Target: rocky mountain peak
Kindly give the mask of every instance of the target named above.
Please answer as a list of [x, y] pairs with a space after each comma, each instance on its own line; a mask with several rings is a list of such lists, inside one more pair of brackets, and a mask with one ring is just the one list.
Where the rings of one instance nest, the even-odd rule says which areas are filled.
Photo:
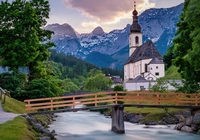
[[[66, 24], [61, 25], [57, 24], [52, 24], [47, 26], [46, 28], [55, 32], [54, 37], [53, 35], [52, 41], [57, 45], [56, 50], [63, 53], [73, 55], [79, 58], [85, 59], [87, 61], [102, 67], [109, 67], [123, 69], [124, 62], [128, 59], [129, 47], [129, 41], [130, 27], [132, 23], [130, 23], [123, 29], [119, 29], [113, 30], [106, 34], [101, 27], [96, 27], [91, 33], [81, 34], [76, 33], [74, 29], [70, 25]], [[145, 11], [139, 16], [139, 23], [142, 28], [143, 37], [143, 41], [152, 40], [161, 55], [164, 55], [171, 44], [175, 33], [177, 29], [176, 24], [182, 11], [183, 4], [170, 8], [161, 8], [157, 9], [153, 8]], [[98, 61], [94, 58], [98, 57]], [[110, 56], [105, 58], [105, 55]], [[99, 52], [97, 53], [91, 53], [93, 52]], [[102, 60], [101, 64], [99, 60]]]
[[67, 23], [60, 25], [62, 24], [54, 23], [56, 24], [51, 24], [45, 27], [45, 29], [50, 30], [54, 32], [54, 36], [69, 36], [75, 38], [77, 38], [75, 30], [68, 24]]
[[104, 33], [103, 29], [99, 26], [95, 28], [92, 32], [93, 35], [99, 36], [104, 34], [105, 32]]

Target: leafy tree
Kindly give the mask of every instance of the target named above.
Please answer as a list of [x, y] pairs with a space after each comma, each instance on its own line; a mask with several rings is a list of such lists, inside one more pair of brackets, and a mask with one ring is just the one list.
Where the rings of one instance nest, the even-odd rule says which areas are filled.
[[122, 85], [118, 84], [114, 87], [113, 91], [124, 91], [124, 89]]
[[64, 79], [63, 82], [63, 88], [64, 92], [75, 92], [80, 90], [80, 88], [69, 79]]
[[86, 81], [84, 88], [84, 89], [89, 91], [96, 92], [102, 91], [107, 89], [113, 84], [112, 80], [108, 77], [105, 77], [105, 75], [101, 73], [98, 73], [97, 75], [90, 77], [87, 78]]
[[168, 84], [167, 86], [168, 82], [165, 78], [158, 78], [156, 81], [156, 85], [155, 83], [152, 87], [150, 84], [150, 90], [149, 88], [150, 91], [159, 92], [166, 92], [168, 89]]
[[31, 81], [29, 83], [26, 88], [26, 93], [25, 93], [22, 95], [21, 96], [26, 99], [29, 98], [42, 98], [58, 96], [62, 95], [63, 91], [61, 87], [60, 88], [60, 83], [63, 83], [57, 79], [52, 79], [48, 77], [49, 78], [44, 78], [34, 79]]
[[179, 27], [178, 28], [175, 39], [174, 40], [174, 47], [173, 52], [175, 56], [175, 58], [173, 62], [175, 66], [179, 67], [179, 72], [180, 72], [183, 79], [185, 79], [184, 86], [184, 92], [190, 93], [195, 92], [200, 88], [198, 83], [200, 82], [200, 69], [199, 62], [200, 64], [200, 59], [198, 59], [200, 56], [200, 45], [199, 47], [200, 41], [200, 22], [199, 24], [200, 18], [200, 1], [198, 0], [185, 0], [185, 2], [183, 12], [177, 25]]
[[0, 87], [2, 87], [2, 88], [7, 90], [11, 92], [10, 93], [11, 97], [19, 99], [21, 95], [22, 91], [23, 92], [27, 82], [27, 75], [23, 73], [16, 73], [18, 74], [10, 73], [3, 73], [1, 74], [0, 75]]
[[2, 59], [1, 65], [5, 67], [8, 66], [11, 71], [18, 72], [18, 67], [29, 67], [31, 79], [38, 77], [44, 76], [46, 74], [44, 65], [41, 62], [47, 59], [49, 55], [48, 48], [52, 47], [54, 44], [48, 41], [52, 35], [52, 31], [43, 30], [42, 28], [46, 23], [46, 19], [48, 18], [50, 9], [49, 5], [48, 0], [32, 0], [28, 1], [24, 0], [15, 0], [10, 3], [6, 0], [7, 1], [1, 1], [0, 10], [0, 43], [1, 41], [0, 48], [0, 55]]
[[174, 47], [174, 43], [173, 45], [169, 47], [166, 53], [163, 57], [165, 63], [165, 67], [166, 71], [171, 65], [172, 67], [172, 61], [175, 57], [173, 51]]

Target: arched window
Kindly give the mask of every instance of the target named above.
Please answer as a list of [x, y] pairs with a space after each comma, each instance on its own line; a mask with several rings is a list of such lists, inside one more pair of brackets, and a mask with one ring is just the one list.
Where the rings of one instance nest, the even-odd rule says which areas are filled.
[[135, 44], [139, 44], [139, 37], [137, 35], [135, 38]]

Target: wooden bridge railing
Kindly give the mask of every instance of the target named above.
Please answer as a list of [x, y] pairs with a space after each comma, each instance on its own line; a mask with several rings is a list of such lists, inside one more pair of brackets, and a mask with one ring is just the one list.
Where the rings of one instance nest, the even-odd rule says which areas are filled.
[[3, 105], [6, 101], [6, 93], [0, 86], [0, 100], [1, 98]]
[[194, 106], [199, 106], [200, 104], [200, 94], [193, 94], [163, 93], [143, 92], [103, 92], [105, 93], [86, 94], [82, 95], [68, 96], [56, 97], [48, 98], [32, 99], [24, 100], [27, 104], [26, 103], [26, 108], [28, 112], [33, 111], [31, 110], [49, 109], [53, 110], [54, 109], [69, 107], [75, 108], [75, 106], [80, 105], [85, 105], [98, 106], [108, 104], [117, 104], [123, 102], [134, 104], [142, 104], [146, 105], [150, 104], [157, 105], [172, 105], [177, 106], [181, 105]]

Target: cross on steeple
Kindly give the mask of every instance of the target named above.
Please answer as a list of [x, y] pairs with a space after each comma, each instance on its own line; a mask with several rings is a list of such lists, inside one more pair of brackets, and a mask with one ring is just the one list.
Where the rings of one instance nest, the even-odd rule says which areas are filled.
[[134, 1], [134, 10], [136, 10], [136, 1]]

